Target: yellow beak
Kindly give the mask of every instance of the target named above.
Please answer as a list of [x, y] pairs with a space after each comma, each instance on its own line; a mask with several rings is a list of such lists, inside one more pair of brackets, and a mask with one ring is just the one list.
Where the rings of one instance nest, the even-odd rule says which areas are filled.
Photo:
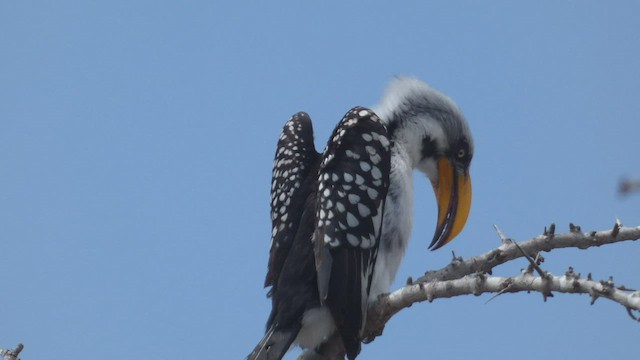
[[471, 187], [471, 180], [469, 174], [459, 175], [450, 160], [445, 157], [441, 157], [437, 160], [438, 174], [438, 182], [432, 184], [434, 189], [438, 205], [438, 220], [436, 229], [433, 240], [429, 246], [430, 250], [435, 250], [443, 246], [448, 243], [460, 233], [466, 222], [470, 210], [472, 194]]

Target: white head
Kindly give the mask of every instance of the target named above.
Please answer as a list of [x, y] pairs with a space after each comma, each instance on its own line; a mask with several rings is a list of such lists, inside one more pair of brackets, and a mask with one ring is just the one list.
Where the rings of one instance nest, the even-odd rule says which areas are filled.
[[385, 123], [390, 136], [395, 146], [401, 147], [407, 153], [413, 167], [426, 174], [430, 180], [435, 190], [439, 208], [438, 225], [431, 247], [437, 249], [453, 239], [463, 229], [470, 207], [471, 191], [469, 168], [473, 155], [473, 140], [467, 123], [462, 113], [451, 99], [425, 83], [411, 77], [398, 77], [391, 82], [380, 104], [374, 110]]

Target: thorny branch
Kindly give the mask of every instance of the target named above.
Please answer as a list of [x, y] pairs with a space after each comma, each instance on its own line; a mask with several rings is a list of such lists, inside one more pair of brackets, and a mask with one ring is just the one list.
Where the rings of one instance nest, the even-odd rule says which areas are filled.
[[3, 360], [19, 360], [18, 354], [22, 351], [24, 347], [23, 344], [18, 344], [15, 349], [0, 349], [0, 354], [3, 358]]
[[[611, 230], [582, 232], [579, 226], [570, 224], [571, 232], [563, 234], [555, 234], [555, 224], [551, 224], [549, 229], [545, 228], [543, 234], [526, 241], [518, 243], [526, 254], [536, 254], [542, 251], [548, 252], [558, 248], [576, 248], [583, 249], [628, 240], [636, 240], [640, 238], [640, 227], [624, 227], [617, 221]], [[525, 256], [511, 240], [505, 238], [501, 246], [484, 254], [467, 259], [455, 258], [452, 262], [442, 269], [428, 272], [423, 276], [417, 279], [416, 282], [426, 282], [456, 279], [479, 272], [491, 274], [493, 268], [504, 263]]]
[[[612, 229], [602, 231], [582, 232], [579, 226], [570, 224], [570, 233], [555, 234], [555, 224], [545, 229], [543, 234], [518, 244], [504, 236], [500, 230], [496, 227], [502, 245], [484, 254], [464, 260], [455, 256], [450, 264], [439, 270], [428, 272], [416, 281], [409, 281], [405, 287], [388, 294], [381, 295], [376, 302], [370, 305], [368, 313], [365, 342], [371, 341], [382, 332], [387, 321], [398, 312], [414, 303], [419, 302], [464, 295], [490, 293], [498, 294], [531, 291], [542, 293], [545, 301], [554, 292], [586, 294], [590, 296], [592, 305], [600, 296], [609, 299], [622, 305], [632, 319], [640, 321], [633, 311], [640, 312], [640, 292], [615, 286], [612, 279], [605, 281], [592, 280], [590, 273], [585, 280], [571, 268], [562, 276], [554, 276], [540, 268], [541, 257], [535, 255], [542, 251], [548, 252], [554, 249], [571, 247], [582, 249], [630, 240], [634, 241], [640, 239], [640, 227], [624, 227], [617, 220]], [[490, 276], [494, 267], [521, 257], [526, 257], [531, 265], [519, 275], [510, 277]], [[539, 276], [533, 276], [534, 269]]]

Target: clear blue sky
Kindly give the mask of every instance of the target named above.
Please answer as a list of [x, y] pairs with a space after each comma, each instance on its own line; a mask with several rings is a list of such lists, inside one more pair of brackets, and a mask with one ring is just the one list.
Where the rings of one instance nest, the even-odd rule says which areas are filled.
[[[571, 221], [589, 230], [609, 228], [618, 216], [626, 225], [640, 225], [640, 197], [619, 198], [614, 191], [621, 176], [639, 177], [638, 140], [640, 129], [640, 7], [637, 2], [545, 1], [527, 5], [510, 1], [350, 2], [342, 5], [258, 2], [65, 1], [45, 2], [3, 0], [0, 6], [0, 276], [3, 287], [0, 303], [0, 348], [26, 344], [22, 359], [241, 359], [261, 337], [270, 306], [262, 287], [269, 245], [269, 191], [272, 160], [279, 131], [290, 114], [305, 109], [314, 119], [317, 147], [322, 149], [331, 130], [350, 106], [375, 106], [391, 76], [402, 74], [420, 77], [451, 96], [465, 112], [475, 137], [476, 151], [472, 170], [474, 197], [469, 223], [457, 240], [438, 252], [426, 251], [436, 219], [434, 195], [425, 177], [416, 176], [415, 226], [409, 252], [399, 272], [396, 288], [408, 277], [447, 265], [453, 251], [465, 257], [484, 252], [500, 244], [491, 224], [498, 224], [506, 235], [521, 240], [537, 235], [552, 221], [564, 232]], [[558, 295], [544, 303], [538, 294], [504, 295], [486, 304], [490, 296], [457, 298], [416, 305], [391, 320], [383, 337], [363, 347], [361, 358], [539, 359], [557, 351], [576, 359], [636, 357], [640, 325], [631, 321], [621, 306], [602, 300], [590, 307], [588, 296]], [[627, 243], [601, 249], [556, 251], [546, 255], [545, 269], [560, 275], [570, 264], [578, 271], [640, 288], [640, 243]], [[498, 275], [516, 275], [525, 261], [495, 269]]]

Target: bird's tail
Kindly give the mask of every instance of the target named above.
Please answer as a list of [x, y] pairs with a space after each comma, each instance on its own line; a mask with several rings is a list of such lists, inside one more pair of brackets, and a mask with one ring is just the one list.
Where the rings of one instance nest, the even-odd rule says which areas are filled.
[[275, 330], [275, 325], [272, 325], [267, 331], [264, 336], [247, 358], [247, 360], [281, 360], [295, 339], [299, 329], [287, 330]]

